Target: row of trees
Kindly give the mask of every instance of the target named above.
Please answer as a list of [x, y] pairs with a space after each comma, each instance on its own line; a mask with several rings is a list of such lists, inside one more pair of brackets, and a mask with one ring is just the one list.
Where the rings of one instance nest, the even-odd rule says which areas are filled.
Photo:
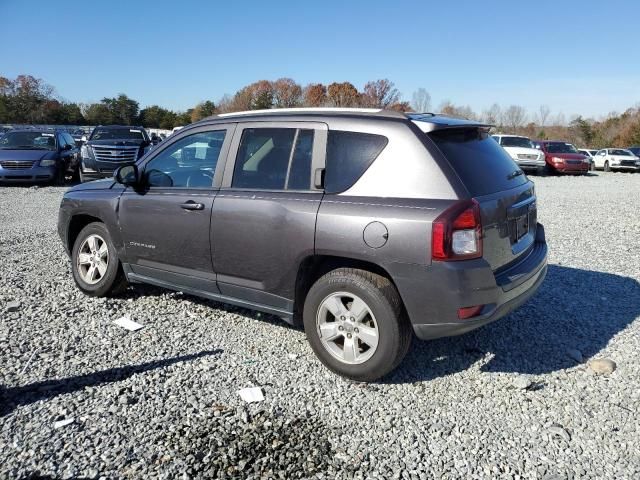
[[[211, 100], [204, 101], [183, 112], [177, 112], [155, 105], [140, 109], [140, 104], [123, 93], [113, 98], [103, 98], [100, 102], [87, 104], [68, 102], [56, 96], [54, 88], [42, 80], [28, 75], [21, 75], [13, 79], [0, 76], [0, 123], [65, 124], [69, 125], [90, 124], [140, 124], [146, 127], [167, 129], [194, 122], [217, 113], [259, 109], [298, 107], [368, 107], [407, 111], [427, 112], [432, 110], [431, 96], [425, 88], [420, 88], [412, 94], [411, 102], [403, 101], [400, 93], [391, 80], [383, 79], [367, 82], [361, 91], [350, 82], [312, 83], [303, 87], [291, 78], [281, 78], [275, 81], [261, 80], [241, 88], [233, 95], [225, 95], [216, 104]], [[496, 129], [504, 133], [515, 133], [542, 139], [554, 138], [567, 140], [580, 146], [601, 147], [607, 146], [640, 144], [640, 107], [631, 108], [622, 114], [613, 113], [598, 121], [577, 116], [567, 121], [563, 113], [554, 114], [548, 106], [542, 104], [537, 111], [530, 113], [520, 105], [501, 106], [496, 103], [479, 113], [467, 106], [444, 101], [434, 110], [447, 115], [476, 120], [495, 125]]]

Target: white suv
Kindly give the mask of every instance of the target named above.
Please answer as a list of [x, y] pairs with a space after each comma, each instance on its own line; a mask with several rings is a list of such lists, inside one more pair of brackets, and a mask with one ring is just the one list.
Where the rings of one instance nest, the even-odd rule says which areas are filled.
[[640, 171], [640, 158], [636, 156], [629, 150], [616, 148], [611, 148], [609, 149], [603, 149], [597, 152], [597, 153], [594, 157], [596, 168], [606, 171], [615, 170]]
[[523, 136], [497, 134], [492, 136], [507, 152], [522, 170], [536, 171], [539, 175], [544, 172], [545, 164], [545, 154], [540, 150], [536, 149], [530, 139]]

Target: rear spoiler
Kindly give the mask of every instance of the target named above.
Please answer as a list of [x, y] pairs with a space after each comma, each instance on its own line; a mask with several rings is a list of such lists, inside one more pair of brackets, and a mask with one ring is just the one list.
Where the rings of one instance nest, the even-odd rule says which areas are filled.
[[427, 133], [439, 130], [465, 128], [477, 128], [482, 130], [489, 131], [494, 125], [463, 119], [428, 113], [411, 114], [413, 113], [407, 115], [408, 119], [412, 121], [416, 125], [424, 132]]

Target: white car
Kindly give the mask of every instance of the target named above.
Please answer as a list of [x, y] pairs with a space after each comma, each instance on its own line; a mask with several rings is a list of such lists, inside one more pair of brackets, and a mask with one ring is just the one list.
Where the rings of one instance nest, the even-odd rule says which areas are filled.
[[522, 170], [530, 170], [535, 171], [540, 174], [543, 173], [545, 166], [545, 154], [540, 150], [536, 149], [530, 139], [524, 136], [497, 134], [492, 136], [507, 152]]
[[640, 158], [635, 155], [629, 150], [617, 148], [599, 150], [595, 156], [595, 167], [606, 171], [615, 170], [636, 171], [640, 171]]

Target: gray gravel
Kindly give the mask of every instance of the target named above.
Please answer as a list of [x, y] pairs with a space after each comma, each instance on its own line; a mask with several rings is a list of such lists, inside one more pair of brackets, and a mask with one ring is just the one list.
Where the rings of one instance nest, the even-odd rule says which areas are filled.
[[[601, 173], [593, 176], [536, 178], [540, 220], [545, 226], [551, 251], [549, 276], [538, 295], [508, 318], [464, 337], [416, 343], [400, 368], [383, 382], [367, 385], [346, 381], [328, 372], [315, 358], [302, 333], [272, 317], [156, 289], [138, 286], [117, 299], [89, 299], [74, 289], [69, 267], [56, 233], [57, 210], [63, 188], [0, 188], [0, 478], [9, 478], [496, 478], [640, 478], [640, 283], [640, 174]], [[261, 385], [266, 400], [245, 405], [236, 390]], [[586, 363], [597, 358], [609, 358], [617, 364], [613, 373], [597, 375]], [[134, 334], [110, 323], [125, 313], [146, 327]], [[54, 428], [55, 422], [72, 419], [72, 423]]]

